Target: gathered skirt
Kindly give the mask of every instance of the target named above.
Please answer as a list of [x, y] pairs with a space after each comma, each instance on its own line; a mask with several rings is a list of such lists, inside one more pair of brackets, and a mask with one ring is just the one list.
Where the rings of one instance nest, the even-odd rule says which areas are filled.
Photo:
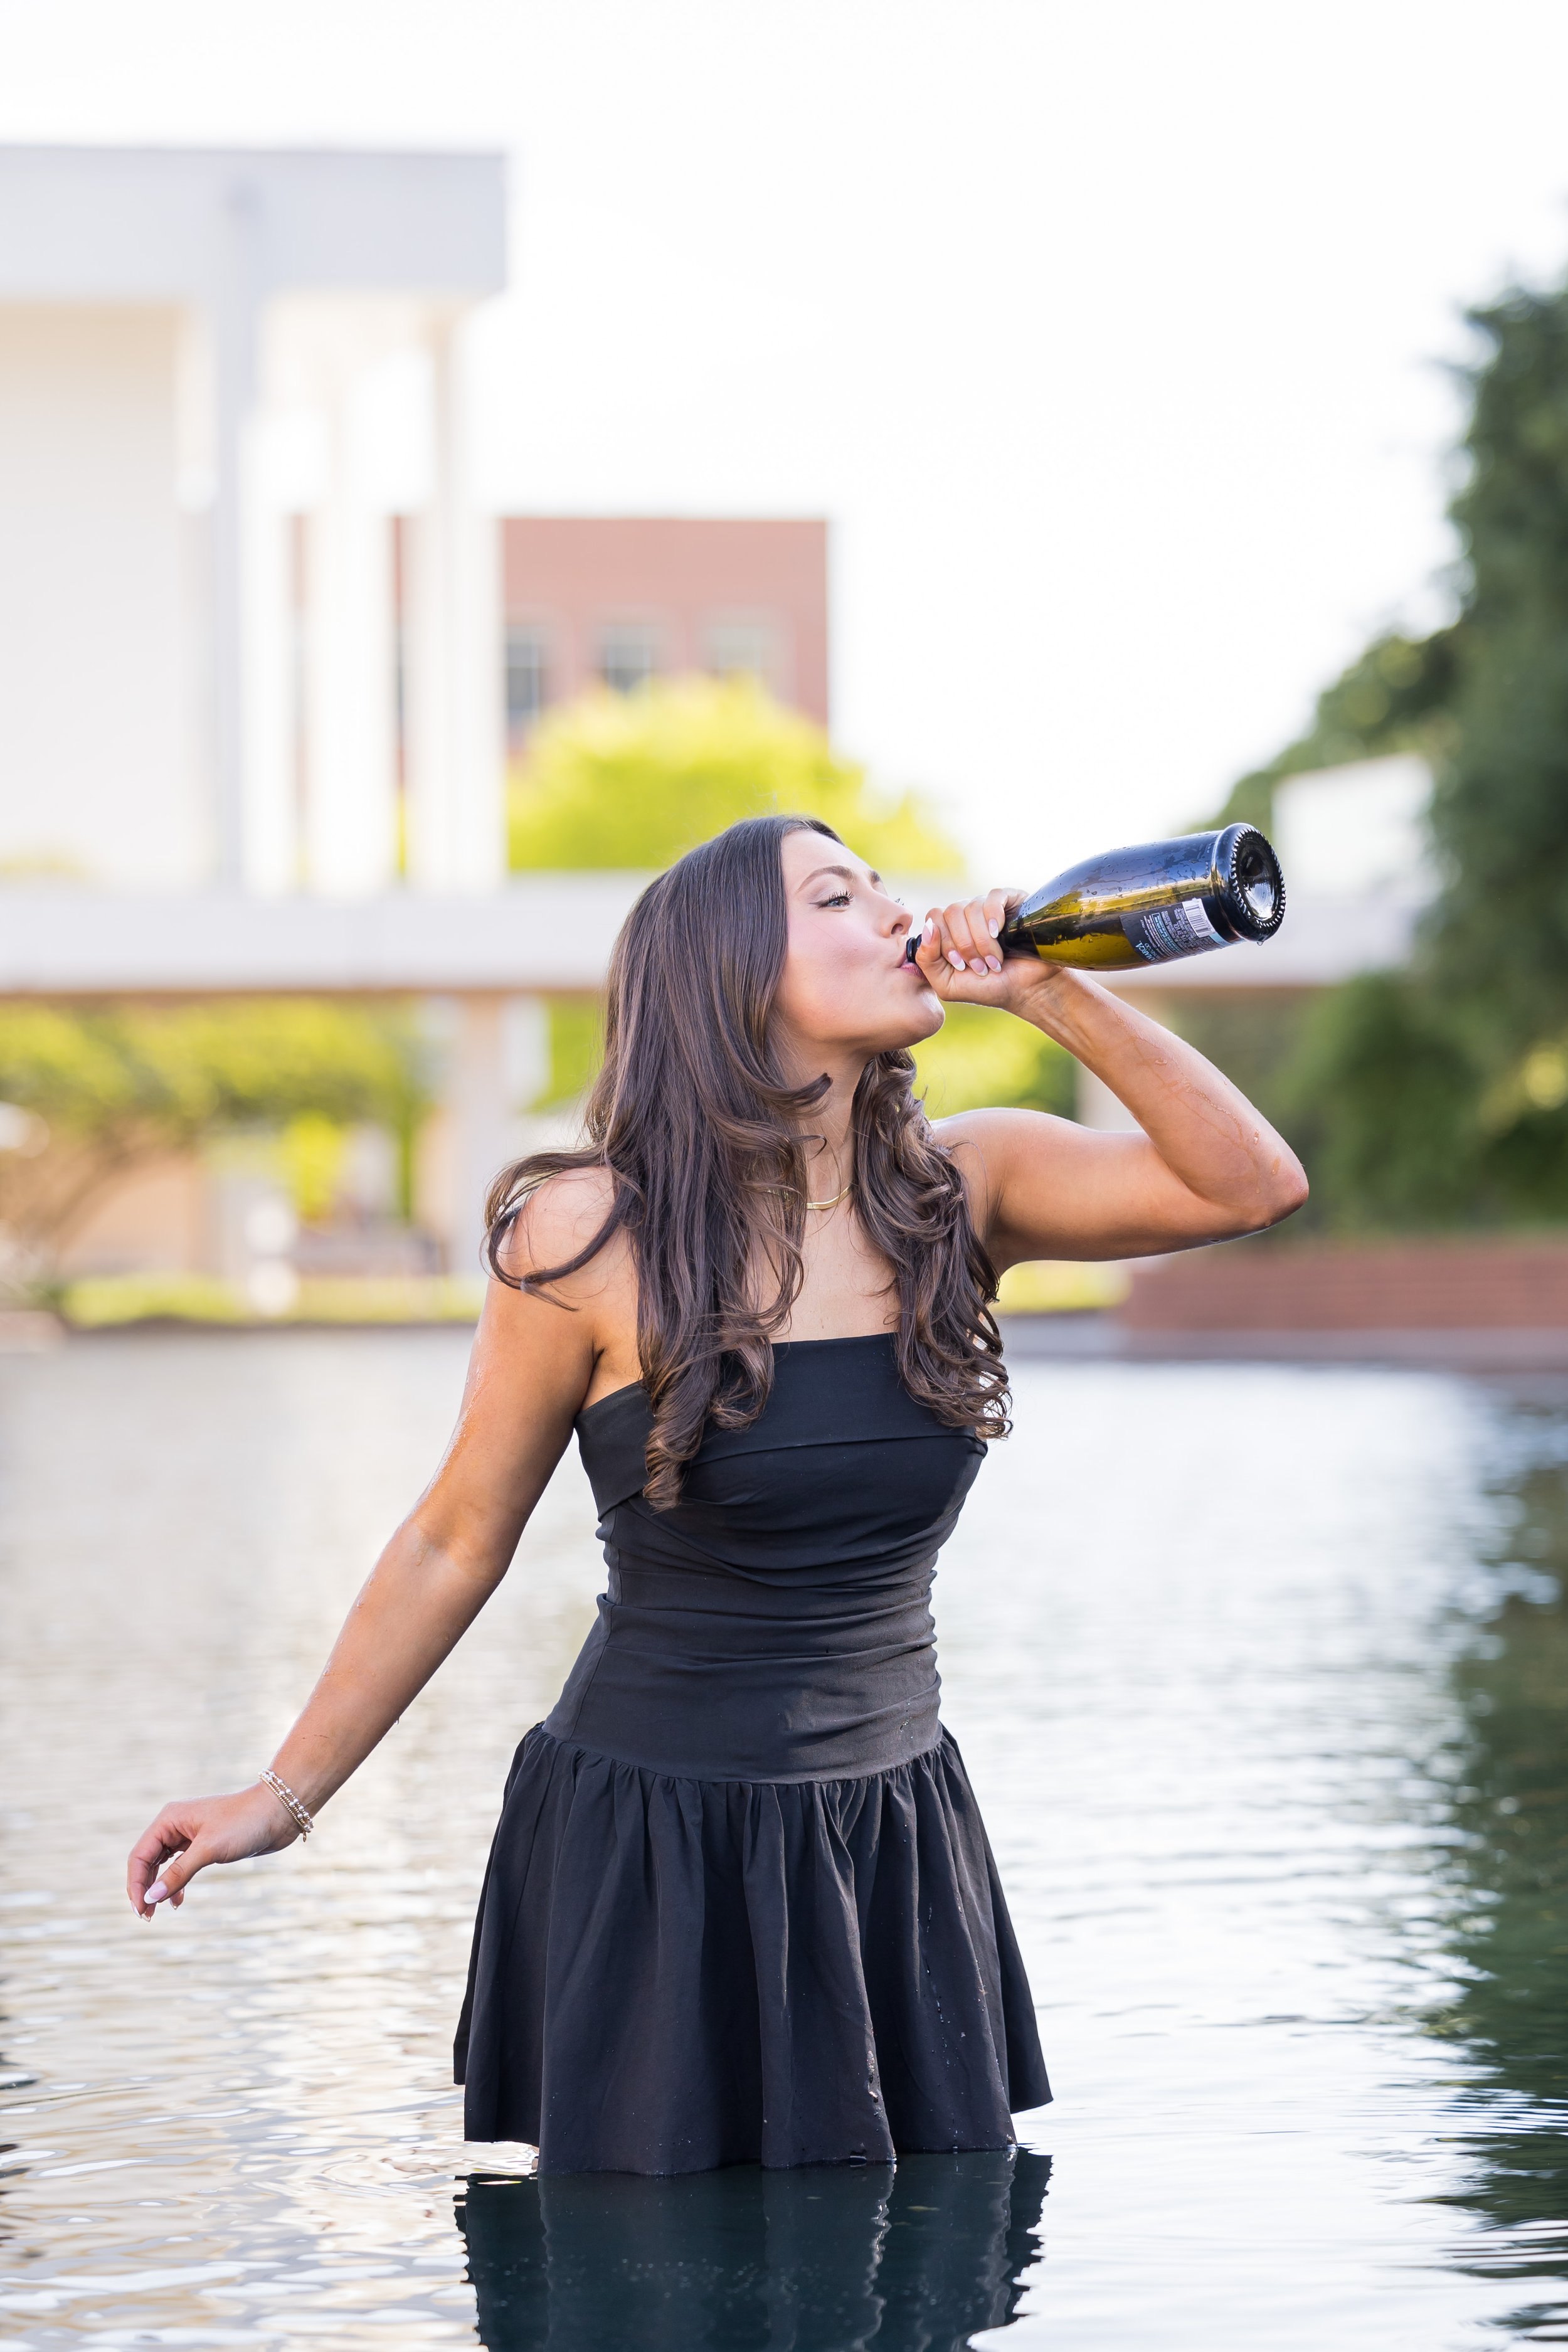
[[517, 1749], [485, 1878], [455, 2055], [470, 2140], [515, 2139], [539, 2147], [541, 2171], [675, 2174], [738, 2164], [887, 2163], [900, 2152], [998, 2149], [1013, 2144], [1011, 2116], [1050, 2099], [1029, 1990], [980, 1815], [955, 1744], [948, 1737], [908, 1763], [857, 1778], [775, 1781], [686, 1778], [614, 1759], [535, 1727]]

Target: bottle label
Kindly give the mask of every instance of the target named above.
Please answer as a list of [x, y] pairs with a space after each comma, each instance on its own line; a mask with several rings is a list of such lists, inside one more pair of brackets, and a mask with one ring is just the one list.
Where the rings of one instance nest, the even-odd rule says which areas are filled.
[[1194, 898], [1124, 918], [1121, 924], [1129, 941], [1141, 959], [1150, 963], [1193, 956], [1227, 944], [1210, 921], [1202, 898]]

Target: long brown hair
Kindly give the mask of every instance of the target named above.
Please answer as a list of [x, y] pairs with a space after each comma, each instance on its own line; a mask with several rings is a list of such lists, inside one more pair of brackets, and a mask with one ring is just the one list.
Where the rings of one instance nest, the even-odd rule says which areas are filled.
[[[780, 853], [784, 835], [805, 828], [839, 841], [829, 826], [809, 816], [763, 816], [738, 823], [685, 856], [641, 893], [616, 940], [609, 968], [605, 1061], [586, 1103], [584, 1148], [535, 1152], [503, 1170], [488, 1194], [486, 1259], [499, 1280], [538, 1296], [586, 1264], [621, 1230], [631, 1244], [638, 1284], [638, 1354], [652, 1418], [646, 1496], [658, 1509], [671, 1507], [709, 1420], [726, 1429], [746, 1425], [762, 1412], [773, 1383], [773, 1339], [800, 1292], [810, 1113], [830, 1088], [826, 1075], [801, 1087], [787, 1083], [770, 1036], [770, 1017], [786, 957], [787, 914]], [[904, 1387], [948, 1424], [988, 1438], [1006, 1434], [1008, 1398], [993, 1301], [996, 1275], [969, 1215], [964, 1184], [913, 1092], [914, 1063], [906, 1050], [878, 1054], [861, 1076], [852, 1108], [853, 1202], [868, 1238], [892, 1268], [899, 1298], [898, 1361]], [[615, 1198], [598, 1233], [567, 1263], [515, 1275], [501, 1261], [510, 1233], [533, 1191], [555, 1174], [595, 1167], [610, 1171]], [[776, 1270], [776, 1296], [758, 1301], [758, 1265]]]

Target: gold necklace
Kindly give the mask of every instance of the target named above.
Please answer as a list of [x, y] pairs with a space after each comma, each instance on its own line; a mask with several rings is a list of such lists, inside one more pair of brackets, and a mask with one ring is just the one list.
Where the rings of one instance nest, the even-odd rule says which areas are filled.
[[852, 1188], [854, 1180], [853, 1176], [839, 1192], [830, 1199], [826, 1201], [814, 1201], [807, 1199], [804, 1205], [807, 1210], [825, 1211], [836, 1207], [846, 1198]]

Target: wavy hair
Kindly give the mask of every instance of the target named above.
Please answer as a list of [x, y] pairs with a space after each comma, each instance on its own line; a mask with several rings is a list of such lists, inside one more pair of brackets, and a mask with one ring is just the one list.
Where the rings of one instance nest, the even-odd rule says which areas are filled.
[[[618, 1231], [627, 1235], [638, 1281], [638, 1356], [651, 1415], [646, 1496], [657, 1509], [673, 1507], [708, 1422], [732, 1430], [760, 1415], [773, 1385], [773, 1341], [801, 1290], [810, 1118], [831, 1081], [789, 1084], [771, 1038], [771, 1016], [785, 960], [788, 926], [780, 845], [795, 830], [841, 838], [817, 818], [773, 815], [742, 820], [681, 858], [641, 894], [617, 937], [609, 969], [604, 1063], [587, 1101], [583, 1149], [535, 1152], [502, 1170], [486, 1201], [486, 1261], [500, 1281], [539, 1297], [591, 1261]], [[857, 1087], [852, 1111], [852, 1201], [868, 1237], [894, 1272], [899, 1370], [906, 1389], [947, 1424], [997, 1438], [1009, 1429], [1006, 1378], [993, 1313], [997, 1276], [970, 1216], [963, 1181], [914, 1095], [911, 1055], [898, 1048], [873, 1056]], [[554, 1175], [593, 1168], [609, 1171], [615, 1191], [605, 1220], [583, 1249], [563, 1264], [514, 1274], [502, 1261], [510, 1234], [533, 1192]]]

